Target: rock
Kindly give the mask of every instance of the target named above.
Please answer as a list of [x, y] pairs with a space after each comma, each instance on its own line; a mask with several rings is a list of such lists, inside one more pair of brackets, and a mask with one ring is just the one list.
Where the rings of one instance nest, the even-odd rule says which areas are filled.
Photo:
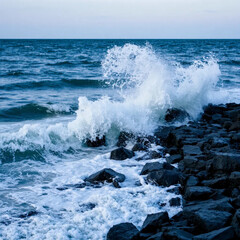
[[168, 212], [160, 212], [159, 213], [151, 214], [147, 215], [147, 216], [144, 222], [142, 227], [141, 232], [154, 233], [156, 233], [160, 228], [161, 230], [162, 225], [169, 222]]
[[230, 121], [225, 121], [223, 125], [224, 128], [228, 130], [232, 125], [232, 122]]
[[142, 156], [136, 159], [138, 161], [144, 160], [155, 159], [162, 158], [162, 153], [161, 153], [157, 151], [150, 151], [148, 152]]
[[86, 141], [86, 145], [89, 147], [97, 147], [106, 145], [106, 140], [105, 136], [102, 136], [102, 138], [96, 137], [96, 138], [95, 140], [87, 139]]
[[177, 163], [182, 159], [182, 155], [180, 154], [176, 154], [172, 155], [166, 158], [166, 161], [171, 164], [173, 164]]
[[118, 139], [118, 141], [116, 145], [119, 147], [126, 147], [127, 145], [127, 141], [129, 141], [129, 140], [134, 138], [134, 135], [131, 133], [126, 132], [122, 131], [123, 132], [120, 132]]
[[169, 123], [176, 122], [182, 122], [186, 120], [188, 117], [189, 119], [189, 114], [184, 110], [183, 109], [171, 108], [172, 109], [168, 109], [165, 116], [165, 121]]
[[237, 209], [239, 209], [240, 207], [240, 194], [239, 196], [233, 199], [232, 198], [231, 204]]
[[110, 159], [119, 160], [124, 160], [128, 158], [132, 158], [135, 155], [134, 152], [127, 149], [123, 147], [119, 147], [121, 148], [118, 148], [112, 151], [110, 157]]
[[181, 199], [178, 197], [170, 199], [169, 203], [171, 207], [172, 206], [180, 206], [181, 204]]
[[166, 143], [166, 140], [169, 134], [173, 128], [174, 127], [161, 127], [159, 128], [155, 131], [154, 136], [158, 138], [159, 140], [160, 138], [161, 143], [164, 144]]
[[106, 181], [107, 182], [123, 182], [125, 180], [125, 176], [123, 174], [115, 172], [115, 171], [109, 168], [105, 168], [91, 175], [87, 178], [84, 180], [87, 182], [91, 182], [89, 183], [95, 184], [102, 183]]
[[202, 200], [209, 199], [209, 198], [213, 193], [214, 192], [211, 188], [207, 187], [197, 186], [193, 186], [191, 187], [187, 187], [186, 192], [185, 190], [185, 194], [184, 196], [186, 200]]
[[167, 170], [163, 169], [165, 170], [156, 171], [152, 172], [147, 175], [147, 181], [150, 182], [151, 182], [160, 186], [163, 186], [168, 187], [172, 185], [180, 183], [181, 178], [181, 174], [178, 171], [174, 170]]
[[166, 228], [166, 229], [163, 234], [164, 238], [164, 239], [181, 240], [191, 240], [193, 236], [192, 234], [181, 229], [174, 227], [170, 227]]
[[230, 173], [234, 171], [240, 171], [240, 154], [234, 153], [217, 153], [213, 159], [212, 168], [214, 172], [226, 173]]
[[183, 149], [183, 155], [186, 156], [191, 155], [189, 156], [194, 156], [202, 154], [202, 152], [199, 146], [193, 145], [184, 145], [182, 149]]
[[229, 131], [239, 131], [240, 129], [240, 121], [239, 121], [232, 123], [231, 128], [230, 126]]
[[229, 202], [229, 198], [226, 197], [221, 199], [215, 200], [211, 199], [209, 200], [192, 202], [188, 204], [185, 204], [184, 209], [184, 213], [187, 217], [188, 215], [188, 213], [190, 213], [198, 211], [202, 209], [203, 210], [212, 210], [223, 211], [227, 212], [232, 213], [234, 212], [234, 208], [232, 206]]
[[234, 188], [231, 193], [231, 198], [236, 198], [236, 197], [240, 196], [240, 190], [236, 188]]
[[155, 234], [148, 238], [146, 239], [149, 240], [164, 240], [163, 235], [163, 234], [164, 233], [160, 232], [156, 234]]
[[26, 218], [37, 215], [39, 213], [37, 211], [33, 210], [30, 211], [26, 213], [21, 214], [17, 217], [22, 218]]
[[196, 186], [199, 182], [198, 178], [192, 175], [188, 178], [188, 179], [186, 183], [186, 187], [192, 186]]
[[240, 185], [240, 172], [234, 171], [236, 172], [232, 172], [229, 178], [229, 185], [232, 187], [239, 187]]
[[206, 180], [202, 181], [202, 183], [203, 185], [208, 187], [220, 189], [225, 188], [228, 186], [228, 178], [226, 177], [221, 177], [219, 178], [215, 178], [210, 180]]
[[150, 163], [146, 163], [143, 168], [140, 174], [140, 175], [144, 175], [154, 171], [158, 171], [164, 169], [166, 169], [171, 170], [175, 168], [169, 164], [165, 162], [163, 163], [156, 162], [152, 162]]
[[146, 151], [148, 149], [147, 146], [143, 145], [145, 144], [139, 143], [137, 143], [133, 146], [132, 151]]
[[193, 223], [199, 231], [200, 233], [204, 233], [208, 232], [225, 227], [230, 223], [232, 216], [232, 214], [224, 211], [219, 211], [206, 209], [202, 209], [194, 212], [187, 212], [187, 214], [186, 215], [186, 211], [184, 208], [184, 213], [190, 223]]
[[127, 223], [122, 223], [115, 225], [111, 228], [107, 234], [107, 240], [129, 240], [133, 239], [133, 238], [136, 234], [137, 236], [138, 230], [132, 223], [125, 222]]
[[232, 221], [232, 225], [236, 234], [239, 239], [240, 239], [240, 209], [238, 209], [235, 214]]
[[234, 232], [233, 227], [229, 226], [229, 227], [222, 228], [217, 230], [215, 230], [211, 232], [203, 234], [193, 237], [193, 240], [234, 240], [235, 233]]

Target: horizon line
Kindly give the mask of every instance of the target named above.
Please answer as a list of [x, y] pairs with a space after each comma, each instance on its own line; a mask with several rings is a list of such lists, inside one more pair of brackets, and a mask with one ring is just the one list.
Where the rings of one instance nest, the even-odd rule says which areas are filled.
[[240, 40], [240, 38], [0, 38], [0, 40]]

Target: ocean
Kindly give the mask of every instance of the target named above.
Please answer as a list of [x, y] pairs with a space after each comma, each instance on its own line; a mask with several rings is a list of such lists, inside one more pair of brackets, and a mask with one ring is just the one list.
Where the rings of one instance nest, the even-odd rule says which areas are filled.
[[[175, 194], [168, 191], [171, 187], [163, 188], [148, 184], [139, 173], [146, 162], [157, 160], [135, 160], [144, 153], [138, 151], [134, 158], [123, 161], [110, 160], [110, 153], [115, 147], [120, 131], [130, 132], [136, 135], [151, 135], [158, 126], [165, 124], [164, 115], [167, 109], [172, 107], [186, 110], [192, 119], [197, 119], [206, 105], [210, 103], [217, 104], [233, 102], [240, 103], [240, 40], [9, 40], [0, 40], [0, 216], [0, 239], [59, 239], [97, 240], [104, 239], [110, 227], [121, 222], [131, 222], [140, 228], [147, 214], [165, 210], [172, 216], [181, 210], [181, 207], [171, 207], [168, 202]], [[109, 184], [98, 187], [88, 186], [84, 188], [74, 187], [91, 174], [106, 167], [124, 174], [127, 178], [118, 189]], [[86, 145], [86, 139], [93, 139], [106, 136], [107, 146], [92, 148]], [[152, 149], [158, 149], [162, 146], [151, 145]], [[156, 161], [163, 162], [165, 158], [160, 158]], [[129, 141], [128, 148], [133, 146]]]

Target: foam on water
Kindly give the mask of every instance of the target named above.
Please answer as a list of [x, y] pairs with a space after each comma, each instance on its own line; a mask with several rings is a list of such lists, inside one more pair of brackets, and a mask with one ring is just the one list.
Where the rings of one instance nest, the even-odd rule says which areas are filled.
[[99, 100], [93, 102], [84, 97], [79, 97], [79, 108], [77, 112], [77, 118], [68, 125], [69, 129], [75, 133], [80, 139], [90, 135], [93, 139], [97, 135], [103, 135], [112, 128], [116, 128], [137, 133], [151, 133], [160, 122], [167, 108], [174, 107], [185, 109], [195, 119], [202, 110], [203, 106], [211, 102], [223, 101], [223, 95], [219, 96], [219, 92], [216, 91], [216, 85], [219, 79], [220, 71], [217, 62], [212, 58], [194, 62], [190, 67], [184, 68], [178, 64], [170, 64], [159, 58], [149, 46], [140, 47], [136, 45], [127, 44], [122, 47], [115, 47], [109, 50], [102, 64], [105, 78], [108, 78], [108, 83], [118, 90], [122, 98], [121, 102], [112, 100], [108, 97], [103, 97]]

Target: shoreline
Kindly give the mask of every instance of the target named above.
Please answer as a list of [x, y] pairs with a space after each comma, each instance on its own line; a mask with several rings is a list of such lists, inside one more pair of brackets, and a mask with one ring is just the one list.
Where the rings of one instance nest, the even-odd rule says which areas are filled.
[[[144, 166], [141, 175], [146, 175], [146, 182], [160, 186], [167, 186], [176, 185], [175, 191], [182, 195], [182, 211], [169, 219], [167, 212], [161, 212], [154, 214], [149, 214], [146, 218], [140, 231], [131, 223], [123, 223], [115, 225], [110, 229], [107, 235], [107, 240], [140, 239], [154, 240], [175, 239], [197, 239], [195, 240], [206, 239], [231, 240], [240, 239], [240, 144], [240, 104], [230, 103], [229, 104], [211, 105], [206, 106], [203, 113], [198, 121], [191, 121], [186, 125], [175, 127], [171, 125], [159, 128], [155, 133], [154, 137], [137, 137], [137, 142], [131, 151], [125, 148], [125, 143], [131, 136], [131, 134], [122, 133], [119, 137], [118, 145], [119, 148], [111, 152], [111, 158], [117, 160], [123, 160], [134, 156], [134, 151], [146, 151], [146, 155], [150, 155], [150, 159], [157, 158], [156, 153], [148, 153], [148, 144], [153, 142], [164, 147], [164, 153], [170, 153], [166, 160], [166, 164], [154, 163], [148, 163]], [[170, 123], [186, 119], [186, 113], [176, 109], [172, 109], [165, 117], [165, 120]], [[176, 198], [170, 200], [172, 204], [180, 205], [180, 199]], [[115, 181], [114, 186], [119, 188], [118, 181]], [[178, 164], [178, 168], [173, 167], [171, 164]]]

